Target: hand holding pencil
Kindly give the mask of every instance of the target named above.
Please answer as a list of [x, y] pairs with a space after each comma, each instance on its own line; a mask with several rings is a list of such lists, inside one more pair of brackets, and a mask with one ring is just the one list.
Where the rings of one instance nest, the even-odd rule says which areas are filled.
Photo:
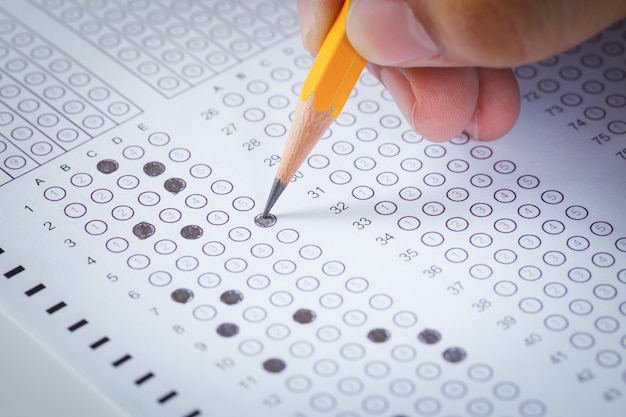
[[572, 47], [626, 16], [626, 2], [611, 0], [583, 0], [575, 2], [559, 0], [532, 1], [518, 0], [298, 0], [298, 10], [304, 45], [316, 58], [304, 84], [282, 159], [262, 216], [267, 218], [271, 209], [295, 172], [324, 132], [341, 110], [367, 60], [369, 69], [389, 90], [400, 110], [416, 132], [433, 141], [450, 140], [465, 131], [482, 140], [496, 139], [508, 132], [516, 121], [520, 108], [520, 94], [517, 82], [510, 67], [542, 59]]
[[[357, 52], [368, 61], [368, 70], [379, 78], [388, 89], [402, 113], [417, 133], [432, 141], [444, 141], [456, 137], [464, 130], [482, 140], [496, 139], [508, 132], [516, 121], [520, 104], [519, 89], [510, 67], [544, 59], [575, 46], [614, 23], [626, 17], [626, 2], [619, 0], [537, 0], [352, 0], [346, 20], [347, 36]], [[298, 0], [298, 10], [304, 46], [315, 56], [344, 2], [340, 0]]]

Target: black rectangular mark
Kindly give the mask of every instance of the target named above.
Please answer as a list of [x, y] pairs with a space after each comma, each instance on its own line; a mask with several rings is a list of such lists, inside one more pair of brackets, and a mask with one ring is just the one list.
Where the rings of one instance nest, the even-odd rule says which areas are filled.
[[65, 302], [62, 301], [47, 309], [46, 311], [48, 314], [52, 314], [63, 308], [67, 305]]
[[175, 397], [177, 394], [177, 392], [175, 391], [170, 391], [170, 392], [159, 398], [158, 401], [159, 404], [163, 404]]
[[118, 367], [132, 358], [131, 355], [127, 354], [122, 357], [118, 359], [112, 363], [112, 366], [117, 367]]
[[197, 409], [184, 416], [185, 417], [196, 417], [200, 415], [202, 415], [201, 414], [200, 410], [197, 410]]
[[107, 336], [104, 337], [94, 342], [90, 345], [90, 348], [95, 350], [96, 349], [106, 343], [110, 340]]
[[154, 377], [154, 374], [151, 372], [149, 372], [144, 375], [136, 380], [135, 379], [135, 383], [136, 385], [140, 385], [152, 378]]
[[77, 330], [87, 324], [88, 324], [88, 321], [84, 319], [81, 319], [81, 320], [68, 327], [69, 332], [73, 332]]
[[20, 265], [5, 273], [4, 272], [4, 276], [8, 279], [9, 279], [18, 274], [21, 272], [22, 272], [26, 269], [22, 266]]
[[25, 290], [25, 294], [29, 297], [46, 288], [44, 284], [41, 283], [37, 285], [26, 291]]

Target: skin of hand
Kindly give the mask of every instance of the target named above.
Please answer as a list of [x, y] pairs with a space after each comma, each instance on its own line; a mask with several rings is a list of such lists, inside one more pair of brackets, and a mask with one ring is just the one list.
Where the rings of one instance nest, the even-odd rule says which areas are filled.
[[[416, 132], [433, 141], [447, 141], [465, 131], [482, 140], [498, 139], [513, 127], [520, 111], [520, 92], [511, 67], [544, 59], [573, 47], [626, 16], [626, 1], [622, 0], [352, 0], [346, 24], [348, 38], [359, 53], [368, 60], [368, 68], [388, 89], [404, 116]], [[343, 0], [298, 0], [298, 14], [305, 48], [315, 56], [343, 4]]]

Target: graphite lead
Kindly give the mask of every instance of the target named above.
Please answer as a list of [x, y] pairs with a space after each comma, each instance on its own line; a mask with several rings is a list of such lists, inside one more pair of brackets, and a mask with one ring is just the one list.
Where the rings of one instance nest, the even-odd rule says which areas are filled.
[[262, 217], [266, 218], [269, 214], [270, 211], [284, 190], [286, 185], [277, 178], [275, 178], [269, 195], [264, 209], [262, 213]]

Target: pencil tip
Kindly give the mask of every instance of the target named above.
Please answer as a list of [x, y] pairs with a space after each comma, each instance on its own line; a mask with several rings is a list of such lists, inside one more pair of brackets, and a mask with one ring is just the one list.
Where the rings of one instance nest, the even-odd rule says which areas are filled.
[[266, 204], [262, 214], [264, 218], [267, 217], [270, 211], [284, 190], [286, 186], [279, 178], [275, 178]]

